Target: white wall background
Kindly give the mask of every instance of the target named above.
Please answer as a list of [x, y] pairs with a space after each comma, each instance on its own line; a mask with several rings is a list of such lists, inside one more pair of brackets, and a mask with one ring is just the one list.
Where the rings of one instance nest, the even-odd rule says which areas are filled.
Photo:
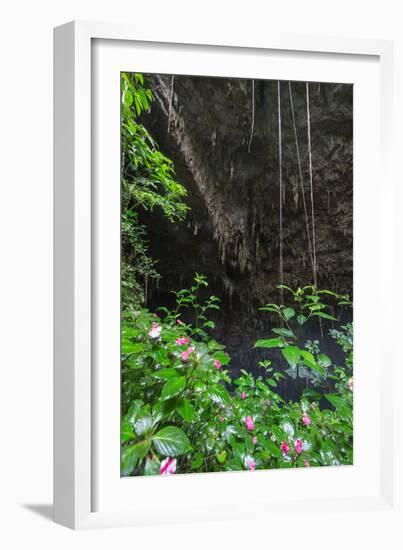
[[[94, 532], [73, 532], [50, 523], [52, 490], [52, 60], [52, 27], [73, 19], [88, 19], [131, 22], [150, 27], [158, 38], [158, 30], [172, 28], [185, 25], [190, 29], [212, 27], [223, 34], [228, 27], [244, 36], [281, 29], [287, 32], [308, 33], [397, 39], [399, 82], [403, 77], [403, 19], [398, 0], [339, 0], [333, 3], [322, 0], [252, 0], [246, 1], [228, 0], [141, 0], [15, 0], [2, 5], [0, 109], [1, 161], [0, 237], [1, 241], [0, 294], [0, 427], [0, 518], [0, 547], [7, 549], [34, 547], [65, 549], [75, 547], [148, 549], [241, 548], [270, 548], [274, 533], [283, 537], [284, 547], [309, 548], [347, 548], [358, 542], [351, 540], [350, 529], [361, 520], [359, 516], [324, 517], [320, 527], [311, 523], [308, 509], [290, 525], [284, 517], [266, 525], [252, 523], [195, 525], [132, 529], [112, 529]], [[388, 547], [391, 532], [378, 527], [376, 522], [367, 521], [365, 528], [371, 532], [372, 548]]]

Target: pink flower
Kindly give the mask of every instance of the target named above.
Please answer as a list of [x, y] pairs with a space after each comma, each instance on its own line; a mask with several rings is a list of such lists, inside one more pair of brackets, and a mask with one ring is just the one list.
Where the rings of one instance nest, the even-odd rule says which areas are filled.
[[214, 360], [214, 364], [217, 370], [219, 370], [221, 368], [221, 364], [219, 360], [215, 358]]
[[312, 422], [311, 418], [308, 416], [306, 412], [304, 412], [302, 416], [302, 421], [305, 426], [307, 426], [311, 424]]
[[242, 400], [246, 399], [247, 395], [245, 392], [242, 392], [241, 394], [241, 398]]
[[169, 457], [168, 457], [162, 461], [160, 467], [160, 474], [163, 475], [170, 475], [175, 473], [176, 469], [177, 460]]
[[289, 444], [288, 446], [287, 442], [283, 441], [280, 446], [281, 450], [284, 454], [288, 455], [289, 449]]
[[183, 325], [184, 324], [180, 319], [176, 319], [176, 323], [179, 325]]
[[303, 444], [301, 439], [297, 439], [295, 442], [295, 449], [298, 454], [301, 454], [303, 449]]
[[245, 420], [245, 425], [248, 431], [253, 431], [255, 427], [254, 424], [253, 420], [251, 416], [247, 416]]
[[304, 459], [303, 463], [305, 467], [310, 467], [310, 465], [309, 461], [305, 460]]
[[348, 381], [348, 387], [351, 392], [353, 392], [353, 377], [351, 377]]
[[182, 351], [181, 357], [184, 362], [188, 361], [190, 354], [195, 351], [195, 348], [193, 346], [189, 346], [183, 353]]
[[253, 444], [256, 445], [258, 440], [257, 441], [257, 437], [255, 435], [252, 440]]
[[246, 457], [245, 459], [245, 463], [247, 467], [250, 471], [254, 471], [256, 468], [256, 461], [251, 457]]
[[177, 339], [176, 342], [177, 345], [183, 345], [187, 344], [188, 345], [190, 343], [190, 339], [185, 337], [181, 337]]
[[152, 326], [148, 334], [149, 337], [155, 339], [159, 337], [161, 332], [161, 326], [156, 323], [152, 323]]

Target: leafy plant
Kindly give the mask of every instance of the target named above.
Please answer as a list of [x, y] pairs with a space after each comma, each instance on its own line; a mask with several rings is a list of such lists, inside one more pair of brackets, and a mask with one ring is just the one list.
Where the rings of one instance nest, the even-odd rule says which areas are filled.
[[147, 301], [147, 290], [150, 283], [158, 284], [160, 276], [155, 267], [155, 262], [149, 255], [146, 228], [138, 222], [138, 214], [132, 210], [129, 209], [122, 213], [121, 220], [121, 244], [124, 261], [122, 263], [121, 283], [122, 305], [123, 309], [130, 307], [130, 305]]
[[208, 312], [212, 310], [219, 310], [220, 299], [213, 295], [202, 301], [201, 297], [202, 291], [208, 287], [208, 283], [207, 278], [203, 275], [196, 273], [194, 279], [194, 283], [190, 289], [182, 289], [178, 291], [172, 291], [176, 299], [176, 307], [172, 312], [162, 306], [159, 311], [166, 313], [166, 321], [177, 321], [180, 315], [183, 310], [189, 310], [190, 315], [194, 317], [194, 328], [189, 324], [188, 331], [193, 336], [198, 336], [203, 340], [209, 339], [206, 329], [215, 329], [215, 323], [207, 317]]
[[[348, 464], [352, 463], [352, 392], [347, 380], [350, 372], [348, 365], [333, 366], [329, 357], [325, 362], [317, 348], [308, 350], [295, 334], [300, 311], [286, 311], [287, 306], [271, 304], [267, 307], [288, 324], [273, 330], [274, 337], [259, 341], [259, 346], [268, 350], [278, 349], [289, 365], [303, 366], [316, 373], [320, 369], [327, 369], [335, 384], [336, 391], [322, 395], [308, 392], [297, 402], [287, 402], [278, 394], [277, 387], [283, 376], [280, 363], [275, 357], [261, 361], [266, 377], [256, 377], [244, 370], [234, 381], [230, 376], [230, 359], [223, 346], [208, 336], [208, 310], [218, 310], [218, 299], [200, 301], [200, 291], [208, 285], [204, 276], [196, 274], [193, 287], [176, 292], [177, 306], [171, 311], [163, 309], [164, 319], [143, 308], [127, 313], [124, 317], [122, 338], [122, 475], [149, 475], [163, 473], [245, 470]], [[313, 300], [307, 296], [324, 295], [308, 290], [305, 298], [298, 303], [308, 321], [316, 310], [326, 312], [326, 307], [311, 310], [308, 304], [321, 304], [321, 300]], [[189, 308], [195, 317], [194, 324], [181, 321], [181, 312]], [[335, 341], [344, 347], [349, 329], [342, 328]], [[320, 405], [321, 397], [328, 403], [324, 409]]]
[[121, 150], [122, 158], [121, 162], [122, 172], [121, 184], [122, 188], [122, 202], [124, 206], [130, 203], [131, 207], [135, 209], [140, 206], [148, 210], [161, 209], [165, 217], [172, 221], [178, 221], [183, 220], [189, 208], [183, 201], [187, 194], [186, 189], [176, 181], [175, 171], [172, 161], [160, 151], [155, 141], [139, 119], [142, 113], [150, 110], [153, 99], [152, 89], [146, 87], [143, 75], [138, 73], [121, 73], [121, 90], [122, 94], [121, 111]]
[[342, 296], [327, 290], [317, 290], [315, 286], [310, 285], [294, 290], [285, 285], [279, 285], [278, 288], [288, 292], [293, 303], [289, 305], [270, 303], [260, 308], [260, 311], [269, 312], [279, 321], [279, 325], [271, 330], [275, 336], [268, 339], [261, 339], [256, 342], [255, 347], [260, 348], [279, 349], [288, 366], [287, 374], [297, 380], [297, 385], [300, 378], [313, 381], [316, 385], [327, 379], [332, 362], [330, 358], [320, 350], [319, 341], [304, 340], [304, 327], [310, 322], [317, 320], [323, 333], [322, 321], [338, 321], [332, 313], [333, 306], [324, 302], [325, 297], [332, 299], [336, 305], [341, 303], [345, 305], [348, 303], [348, 296]]
[[146, 86], [143, 75], [139, 73], [121, 73], [121, 221], [122, 243], [122, 301], [124, 308], [146, 302], [148, 285], [158, 283], [160, 277], [156, 268], [155, 261], [149, 256], [146, 229], [140, 222], [138, 214], [141, 209], [150, 211], [159, 210], [170, 222], [183, 220], [189, 208], [184, 201], [187, 194], [186, 189], [177, 182], [173, 162], [160, 151], [157, 144], [140, 120], [141, 115], [150, 110], [153, 99], [152, 90]]

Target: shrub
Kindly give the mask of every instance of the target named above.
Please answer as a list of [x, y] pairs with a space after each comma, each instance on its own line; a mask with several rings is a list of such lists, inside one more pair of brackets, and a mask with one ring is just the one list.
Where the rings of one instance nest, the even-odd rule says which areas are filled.
[[[197, 274], [193, 287], [176, 292], [177, 307], [171, 311], [162, 307], [160, 317], [143, 308], [124, 314], [122, 328], [122, 476], [167, 473], [184, 473], [351, 464], [353, 453], [351, 370], [352, 344], [350, 324], [331, 334], [347, 354], [346, 364], [337, 367], [318, 347], [309, 351], [303, 341], [301, 327], [315, 319], [334, 319], [323, 300], [326, 295], [339, 303], [345, 298], [326, 291], [317, 291], [313, 286], [290, 291], [294, 306], [269, 304], [262, 309], [278, 317], [280, 326], [273, 329], [273, 337], [256, 341], [256, 347], [266, 348], [269, 357], [261, 362], [266, 374], [257, 378], [244, 370], [235, 381], [230, 378], [230, 358], [222, 345], [208, 335], [214, 325], [208, 318], [208, 311], [219, 309], [219, 299], [213, 296], [202, 303], [199, 298], [201, 288], [208, 286], [205, 277]], [[287, 402], [276, 392], [279, 379], [302, 370], [313, 374], [319, 380], [325, 376], [334, 381], [336, 392], [323, 396], [327, 403], [327, 409], [318, 403], [322, 395], [315, 391], [306, 391], [297, 402]], [[182, 322], [181, 315], [186, 308], [193, 312], [195, 321], [191, 324]], [[278, 354], [287, 362], [291, 374], [283, 374]]]

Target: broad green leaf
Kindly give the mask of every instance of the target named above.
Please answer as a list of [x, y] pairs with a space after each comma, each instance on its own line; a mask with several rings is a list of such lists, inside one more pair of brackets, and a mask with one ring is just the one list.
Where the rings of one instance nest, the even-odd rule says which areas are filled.
[[132, 105], [133, 101], [133, 96], [131, 92], [127, 90], [126, 90], [123, 95], [123, 101], [126, 106], [129, 107]]
[[195, 419], [196, 415], [195, 411], [192, 405], [191, 404], [187, 399], [182, 399], [177, 408], [178, 412], [186, 422], [191, 422]]
[[121, 474], [124, 476], [129, 476], [133, 471], [136, 466], [138, 461], [138, 457], [134, 449], [134, 445], [129, 445], [131, 446], [126, 446], [122, 448], [121, 453]]
[[153, 435], [152, 438], [153, 443], [157, 451], [163, 456], [177, 456], [185, 453], [189, 450], [190, 444], [186, 434], [180, 429], [174, 426], [168, 426], [163, 428]]
[[172, 412], [177, 408], [179, 401], [179, 397], [176, 397], [162, 401], [159, 401], [153, 408], [153, 425], [155, 426], [156, 424], [169, 417]]
[[222, 351], [219, 351], [215, 352], [213, 357], [219, 361], [222, 366], [226, 365], [230, 362], [230, 358], [228, 354]]
[[215, 403], [220, 404], [225, 404], [229, 403], [230, 399], [228, 392], [224, 386], [217, 384], [215, 384], [208, 387], [206, 392], [208, 397]]
[[254, 450], [254, 446], [253, 441], [251, 436], [246, 436], [245, 440], [244, 441], [245, 445], [245, 449], [248, 454], [253, 454]]
[[142, 435], [150, 430], [153, 424], [153, 420], [151, 414], [141, 411], [143, 412], [139, 412], [135, 418], [133, 425], [135, 431], [138, 436]]
[[301, 355], [301, 350], [296, 346], [287, 346], [281, 350], [283, 355], [291, 367], [295, 368], [297, 365], [300, 359]]
[[240, 457], [234, 457], [230, 459], [227, 464], [227, 469], [231, 471], [238, 471], [243, 469], [243, 465], [242, 461]]
[[231, 425], [227, 425], [227, 426], [225, 430], [222, 435], [229, 444], [234, 434], [236, 434], [237, 429], [235, 426]]
[[273, 331], [274, 333], [284, 337], [294, 338], [295, 339], [296, 337], [292, 331], [288, 329], [284, 328], [275, 328], [271, 330]]
[[191, 463], [191, 469], [194, 470], [199, 469], [203, 462], [203, 455], [200, 453], [198, 453]]
[[207, 345], [202, 342], [199, 342], [194, 345], [197, 355], [199, 359], [203, 358], [206, 354], [207, 356], [209, 351]]
[[137, 370], [143, 369], [144, 367], [144, 363], [142, 359], [136, 354], [130, 354], [124, 361], [124, 365], [126, 365], [130, 367], [130, 369]]
[[276, 457], [280, 457], [282, 453], [281, 452], [280, 448], [272, 441], [268, 439], [266, 439], [263, 444], [264, 448], [273, 456]]
[[339, 465], [339, 461], [336, 456], [337, 449], [333, 443], [329, 440], [323, 440], [321, 443], [320, 454], [324, 465]]
[[207, 345], [208, 345], [208, 349], [211, 354], [217, 350], [221, 350], [225, 349], [225, 346], [221, 344], [220, 344], [214, 340], [210, 340]]
[[227, 452], [228, 451], [224, 450], [222, 451], [216, 455], [217, 461], [221, 464], [223, 464], [225, 461], [227, 457]]
[[276, 438], [280, 443], [285, 437], [286, 435], [286, 433], [280, 426], [274, 425], [271, 428], [272, 435], [273, 434]]
[[341, 416], [348, 419], [352, 419], [352, 408], [340, 395], [334, 394], [325, 394], [324, 396], [336, 409]]
[[303, 359], [303, 363], [308, 367], [311, 368], [317, 372], [322, 375], [324, 374], [324, 369], [316, 362], [314, 357], [310, 352], [305, 350], [301, 350], [301, 355]]
[[324, 367], [328, 367], [332, 364], [331, 360], [327, 355], [323, 354], [319, 354], [317, 357], [318, 362], [319, 360], [320, 365]]
[[163, 388], [161, 395], [161, 399], [164, 400], [169, 399], [173, 397], [183, 391], [186, 385], [186, 378], [183, 376], [179, 376], [172, 378], [168, 379]]
[[320, 290], [316, 292], [318, 293], [316, 294], [325, 294], [334, 297], [339, 297], [339, 295], [334, 292], [327, 290]]
[[282, 338], [273, 338], [271, 339], [261, 339], [257, 340], [254, 346], [256, 348], [275, 348], [283, 346], [283, 342]]
[[144, 403], [140, 400], [134, 400], [130, 406], [128, 411], [125, 416], [125, 419], [132, 424], [134, 424], [135, 419], [140, 410]]
[[298, 324], [301, 326], [306, 322], [307, 318], [306, 316], [302, 315], [298, 315], [296, 319], [297, 319]]
[[284, 317], [287, 321], [291, 319], [295, 316], [295, 311], [293, 308], [287, 307], [282, 312]]
[[196, 381], [194, 384], [194, 388], [195, 392], [200, 393], [204, 392], [206, 387], [205, 383], [204, 383], [200, 381]]
[[131, 439], [134, 439], [135, 435], [133, 429], [133, 428], [130, 422], [126, 420], [123, 420], [121, 430], [121, 439], [122, 443], [126, 442]]
[[312, 314], [313, 315], [326, 319], [336, 321], [338, 320], [333, 316], [329, 314], [319, 311], [317, 311]]
[[152, 376], [158, 378], [167, 380], [177, 376], [177, 371], [173, 368], [162, 368], [152, 373]]
[[138, 457], [138, 460], [141, 461], [147, 453], [149, 450], [151, 446], [151, 442], [149, 440], [145, 440], [140, 442], [133, 446]]
[[282, 421], [281, 427], [286, 434], [290, 437], [293, 437], [295, 432], [295, 429], [293, 425], [290, 421], [284, 421], [283, 423]]
[[156, 460], [147, 459], [145, 463], [144, 470], [144, 475], [159, 475], [160, 471], [160, 461]]
[[139, 461], [141, 461], [150, 449], [151, 444], [149, 440], [145, 440], [134, 445], [124, 446], [121, 452], [121, 472], [123, 476], [127, 476], [131, 474]]
[[157, 349], [153, 351], [151, 355], [152, 355], [153, 358], [158, 364], [166, 366], [170, 364], [170, 362], [167, 350], [161, 347], [158, 347]]
[[145, 350], [145, 345], [142, 343], [135, 343], [129, 342], [125, 340], [122, 340], [122, 353], [126, 355], [134, 353], [138, 353]]

